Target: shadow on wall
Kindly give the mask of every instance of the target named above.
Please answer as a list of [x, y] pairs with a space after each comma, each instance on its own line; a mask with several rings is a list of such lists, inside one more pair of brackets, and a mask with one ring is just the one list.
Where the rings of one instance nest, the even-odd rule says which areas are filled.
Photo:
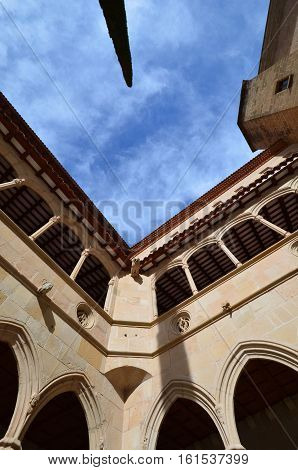
[[[169, 405], [167, 398], [165, 397], [163, 405], [164, 411], [164, 416], [160, 426], [155, 447], [159, 450], [211, 450], [224, 449], [223, 443], [217, 428], [212, 419], [204, 408], [194, 401], [182, 397], [183, 390], [180, 395], [182, 396]], [[160, 371], [163, 391], [171, 380], [185, 380], [185, 382], [192, 382], [192, 380], [188, 357], [184, 342], [180, 342], [177, 346], [160, 355]], [[170, 331], [165, 331], [165, 322], [159, 323], [159, 331], [158, 336], [160, 345], [164, 344], [165, 336], [173, 338], [174, 334], [178, 337], [183, 335], [189, 327], [189, 316], [182, 313], [175, 316], [170, 323]]]

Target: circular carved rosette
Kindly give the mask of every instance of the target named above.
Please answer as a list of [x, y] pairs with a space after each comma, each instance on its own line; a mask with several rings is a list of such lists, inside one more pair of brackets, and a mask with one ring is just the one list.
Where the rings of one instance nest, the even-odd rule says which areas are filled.
[[175, 333], [181, 335], [185, 334], [189, 329], [190, 327], [190, 315], [187, 313], [182, 313], [175, 317], [175, 318], [172, 323], [172, 327]]

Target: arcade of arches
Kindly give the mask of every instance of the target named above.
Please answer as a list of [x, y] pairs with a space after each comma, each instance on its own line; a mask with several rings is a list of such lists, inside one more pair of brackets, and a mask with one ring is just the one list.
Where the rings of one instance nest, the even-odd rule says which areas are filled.
[[[256, 359], [249, 361], [243, 369], [237, 382], [234, 394], [235, 419], [241, 443], [247, 450], [298, 449], [298, 375], [296, 371], [276, 361]], [[175, 401], [166, 414], [160, 426], [156, 449], [218, 450], [224, 448], [223, 442], [215, 423], [202, 406], [188, 399], [179, 398]]]
[[6, 101], [0, 93], [0, 449], [243, 449], [298, 449], [298, 336], [298, 172], [298, 145], [280, 142], [260, 154], [135, 246], [129, 247], [47, 149]]
[[[241, 444], [247, 449], [296, 449], [298, 442], [298, 376], [297, 372], [279, 362], [265, 359], [251, 359], [243, 368], [238, 378], [234, 392], [234, 402], [235, 420]], [[85, 415], [82, 405], [74, 392], [65, 392], [57, 395], [46, 403], [37, 413], [27, 429], [21, 443], [23, 449], [89, 449], [88, 429]], [[217, 450], [224, 449], [224, 444], [219, 431], [213, 419], [201, 405], [190, 399], [177, 398], [165, 414], [159, 429], [156, 449]], [[12, 350], [8, 344], [0, 342], [0, 431], [2, 439], [8, 429], [16, 406], [18, 391], [18, 374], [17, 363]]]

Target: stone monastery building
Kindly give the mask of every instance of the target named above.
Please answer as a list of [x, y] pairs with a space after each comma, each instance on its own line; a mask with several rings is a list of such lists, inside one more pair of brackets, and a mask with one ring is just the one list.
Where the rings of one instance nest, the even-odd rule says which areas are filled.
[[243, 83], [239, 115], [239, 125], [251, 148], [261, 153], [133, 247], [128, 246], [1, 93], [0, 98], [0, 397], [0, 448], [7, 449], [298, 449], [298, 231], [298, 8], [296, 0], [271, 0], [258, 77]]

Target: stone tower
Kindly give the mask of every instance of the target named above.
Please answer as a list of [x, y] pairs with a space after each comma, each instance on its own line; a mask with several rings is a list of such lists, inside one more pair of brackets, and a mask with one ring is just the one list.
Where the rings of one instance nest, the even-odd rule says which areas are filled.
[[261, 56], [258, 75], [254, 79], [243, 81], [239, 113], [238, 124], [245, 138], [253, 151], [266, 148], [281, 139], [289, 143], [297, 142], [298, 138], [298, 4], [297, 0], [271, 0], [269, 10]]

